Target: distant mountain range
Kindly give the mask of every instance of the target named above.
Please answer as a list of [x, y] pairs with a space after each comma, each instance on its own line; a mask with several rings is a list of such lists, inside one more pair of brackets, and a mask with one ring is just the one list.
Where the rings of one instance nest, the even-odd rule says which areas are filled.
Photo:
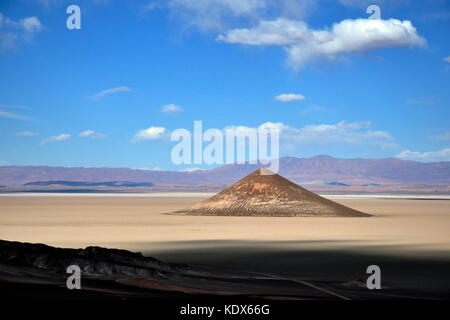
[[[249, 164], [231, 164], [208, 170], [200, 170], [188, 172], [182, 171], [160, 171], [123, 168], [50, 167], [46, 166], [0, 166], [0, 191], [49, 191], [53, 190], [84, 191], [198, 191], [216, 191], [228, 186], [257, 169], [261, 165]], [[389, 158], [381, 159], [343, 159], [322, 155], [309, 158], [281, 157], [279, 174], [298, 184], [304, 185], [313, 190], [348, 191], [374, 192], [420, 190], [428, 192], [439, 191], [450, 191], [450, 162], [440, 162], [426, 163]]]

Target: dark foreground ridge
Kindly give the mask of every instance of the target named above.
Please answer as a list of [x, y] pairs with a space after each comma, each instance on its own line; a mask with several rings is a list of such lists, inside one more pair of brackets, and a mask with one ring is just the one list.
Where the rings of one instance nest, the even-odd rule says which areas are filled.
[[269, 170], [264, 168], [260, 168], [219, 193], [206, 200], [187, 209], [177, 211], [176, 213], [195, 215], [247, 216], [282, 216], [297, 217], [301, 216], [344, 217], [367, 217], [371, 215], [347, 207], [313, 193]]
[[[156, 259], [128, 251], [98, 247], [88, 247], [84, 249], [73, 249], [57, 248], [45, 245], [0, 240], [0, 285], [11, 290], [10, 294], [35, 299], [55, 298], [59, 299], [79, 297], [79, 291], [84, 292], [81, 298], [94, 299], [124, 298], [129, 299], [161, 298], [212, 297], [237, 297], [270, 298], [274, 297], [290, 299], [297, 297], [312, 299], [340, 299], [338, 295], [268, 275], [261, 279], [261, 275], [243, 271], [232, 271], [206, 267], [195, 267], [184, 264], [164, 263]], [[81, 281], [82, 290], [68, 290], [65, 282], [70, 275], [65, 272], [69, 265], [79, 265], [82, 274]], [[28, 291], [36, 294], [30, 297]]]
[[[223, 301], [229, 299], [256, 299], [268, 301], [281, 300], [302, 300], [307, 299], [320, 300], [403, 299], [420, 299], [434, 297], [428, 293], [392, 287], [376, 292], [368, 290], [362, 278], [350, 278], [344, 279], [338, 274], [327, 275], [325, 280], [306, 275], [290, 277], [266, 273], [223, 268], [171, 263], [167, 263], [129, 251], [96, 247], [88, 247], [84, 249], [63, 249], [40, 244], [13, 242], [0, 240], [0, 276], [1, 298], [26, 300], [129, 300], [138, 301], [151, 299], [169, 299], [174, 300], [199, 299], [203, 301]], [[81, 290], [69, 290], [66, 285], [66, 280], [70, 275], [65, 272], [70, 265], [78, 265], [81, 270]]]

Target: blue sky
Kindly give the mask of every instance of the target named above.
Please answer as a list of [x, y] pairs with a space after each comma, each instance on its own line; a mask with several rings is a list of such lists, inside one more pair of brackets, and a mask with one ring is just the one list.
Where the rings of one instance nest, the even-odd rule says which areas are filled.
[[[171, 161], [171, 150], [176, 143], [169, 140], [170, 132], [178, 128], [193, 130], [193, 120], [202, 120], [204, 129], [238, 126], [255, 128], [267, 122], [275, 123], [282, 128], [280, 145], [281, 155], [307, 157], [322, 154], [346, 158], [374, 158], [393, 157], [422, 161], [450, 161], [450, 44], [447, 37], [450, 27], [450, 1], [353, 1], [239, 0], [99, 1], [3, 0], [0, 7], [0, 165], [30, 165], [159, 168], [167, 170], [181, 170], [190, 166], [176, 166]], [[81, 30], [68, 30], [66, 7], [76, 3], [81, 9]], [[368, 20], [366, 9], [369, 4], [377, 4], [381, 11], [381, 21]]]

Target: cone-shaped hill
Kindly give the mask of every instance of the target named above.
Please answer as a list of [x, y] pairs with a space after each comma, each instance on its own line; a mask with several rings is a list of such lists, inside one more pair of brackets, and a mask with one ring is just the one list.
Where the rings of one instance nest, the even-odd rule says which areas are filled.
[[316, 216], [349, 217], [368, 217], [369, 215], [342, 205], [322, 197], [301, 187], [294, 183], [264, 168], [260, 168], [232, 185], [226, 189], [208, 199], [189, 208], [175, 212], [177, 213], [191, 215], [245, 216]]

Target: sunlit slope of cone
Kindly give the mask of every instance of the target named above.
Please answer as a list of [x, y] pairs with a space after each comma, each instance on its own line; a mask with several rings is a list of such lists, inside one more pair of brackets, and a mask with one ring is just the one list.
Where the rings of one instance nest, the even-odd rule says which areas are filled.
[[248, 216], [311, 216], [354, 217], [366, 217], [370, 215], [347, 207], [322, 197], [303, 188], [286, 179], [263, 168], [260, 168], [224, 190], [208, 199], [189, 208], [176, 212], [192, 215]]

